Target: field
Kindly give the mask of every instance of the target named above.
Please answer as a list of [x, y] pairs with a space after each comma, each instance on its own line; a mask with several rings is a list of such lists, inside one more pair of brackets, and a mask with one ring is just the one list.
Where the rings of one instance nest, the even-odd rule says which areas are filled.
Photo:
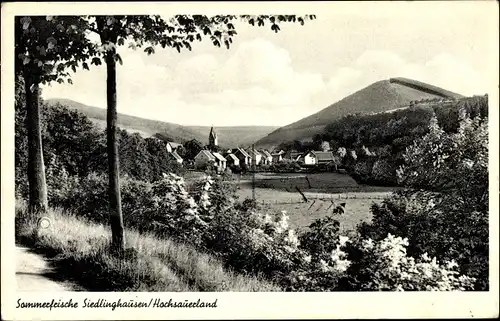
[[[348, 175], [335, 173], [327, 173], [307, 174], [307, 180], [305, 174], [293, 174], [257, 173], [255, 179], [256, 188], [255, 195], [261, 211], [277, 213], [284, 210], [289, 214], [291, 227], [297, 229], [306, 227], [316, 219], [331, 214], [334, 207], [341, 203], [346, 203], [346, 213], [338, 217], [343, 232], [355, 229], [356, 225], [363, 221], [370, 221], [372, 217], [370, 208], [373, 203], [379, 203], [396, 188], [364, 185], [360, 185]], [[252, 185], [250, 175], [240, 178], [238, 194], [241, 200], [252, 197]], [[296, 189], [296, 185], [302, 191], [307, 199], [307, 203]]]
[[[312, 174], [290, 173], [282, 173], [278, 174], [272, 173], [257, 173], [255, 179], [255, 186], [259, 188], [267, 188], [281, 190], [291, 192], [297, 192], [296, 187], [305, 192], [328, 193], [365, 192], [391, 192], [397, 188], [392, 187], [376, 186], [359, 184], [349, 175], [337, 173], [316, 173]], [[246, 175], [240, 179], [240, 186], [244, 185], [250, 187], [252, 183], [250, 175]]]
[[[389, 195], [389, 192], [384, 192], [372, 193], [368, 192], [333, 194], [304, 193], [308, 199], [308, 203], [304, 201], [299, 193], [295, 193], [270, 189], [256, 188], [256, 197], [259, 209], [263, 212], [273, 213], [277, 214], [285, 210], [290, 217], [289, 223], [292, 228], [297, 229], [305, 228], [316, 219], [324, 216], [331, 215], [334, 207], [341, 203], [345, 203], [346, 213], [338, 217], [342, 230], [346, 232], [355, 228], [357, 224], [363, 221], [370, 221], [372, 217], [370, 210], [370, 206], [374, 203], [380, 203], [385, 196]], [[238, 194], [241, 200], [252, 197], [252, 188], [242, 187], [238, 190]]]
[[[359, 184], [348, 175], [336, 173], [323, 173], [307, 174], [308, 182], [304, 173], [255, 173], [255, 196], [260, 211], [278, 214], [285, 210], [290, 217], [289, 223], [292, 228], [297, 229], [305, 228], [316, 219], [331, 214], [334, 207], [342, 203], [346, 203], [344, 214], [338, 217], [342, 231], [347, 231], [355, 229], [356, 225], [364, 221], [370, 221], [372, 217], [370, 208], [373, 203], [379, 203], [393, 191], [398, 188], [363, 185]], [[237, 194], [241, 202], [247, 198], [252, 198], [252, 186], [251, 175], [233, 175], [234, 183], [238, 185]], [[184, 174], [188, 187], [195, 180], [203, 176], [203, 172], [189, 171]], [[307, 199], [307, 202], [294, 187], [297, 185]]]

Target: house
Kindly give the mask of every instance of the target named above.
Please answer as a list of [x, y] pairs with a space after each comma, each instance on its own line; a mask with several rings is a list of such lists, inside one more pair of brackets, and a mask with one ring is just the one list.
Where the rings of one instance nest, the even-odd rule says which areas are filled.
[[283, 156], [285, 153], [282, 149], [281, 151], [272, 153], [272, 161], [273, 163], [277, 163], [283, 161]]
[[304, 155], [304, 164], [309, 165], [325, 165], [334, 161], [334, 156], [332, 152], [315, 151], [311, 151]]
[[263, 155], [263, 163], [267, 165], [268, 165], [272, 164], [273, 158], [271, 154], [268, 150], [263, 149], [258, 151]]
[[252, 163], [250, 164], [260, 165], [263, 157], [264, 156], [257, 151], [258, 150], [248, 149], [247, 152], [250, 155]]
[[168, 152], [171, 153], [177, 149], [178, 147], [182, 147], [182, 144], [173, 142], [167, 142], [166, 147]]
[[216, 159], [214, 155], [207, 150], [202, 150], [194, 157], [195, 168], [200, 169], [206, 168], [207, 165], [211, 162], [215, 163]]
[[240, 166], [247, 165], [247, 166], [251, 164], [251, 157], [245, 150], [241, 148], [238, 148], [234, 150], [233, 151], [232, 155], [233, 153], [239, 160], [239, 162]]
[[227, 166], [239, 166], [239, 160], [235, 155], [231, 153], [227, 153], [225, 156], [225, 157], [227, 161]]
[[177, 153], [178, 152], [174, 150], [174, 151], [170, 153], [179, 164], [182, 164], [183, 162], [183, 158]]
[[221, 172], [225, 170], [227, 166], [227, 160], [222, 155], [217, 152], [213, 152], [212, 154], [215, 158], [215, 164], [217, 168], [218, 171]]

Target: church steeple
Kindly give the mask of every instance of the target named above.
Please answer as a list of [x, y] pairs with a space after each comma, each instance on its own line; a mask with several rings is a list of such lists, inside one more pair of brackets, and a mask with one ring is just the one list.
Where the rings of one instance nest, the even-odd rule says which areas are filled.
[[210, 147], [214, 147], [218, 145], [218, 142], [217, 135], [214, 130], [212, 125], [209, 135], [209, 145]]

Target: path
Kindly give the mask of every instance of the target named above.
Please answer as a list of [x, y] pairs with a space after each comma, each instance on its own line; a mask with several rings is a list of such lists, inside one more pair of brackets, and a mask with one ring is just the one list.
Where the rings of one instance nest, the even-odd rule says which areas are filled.
[[63, 291], [73, 291], [74, 289], [70, 283], [66, 282], [60, 282], [54, 281], [47, 277], [46, 274], [51, 272], [48, 262], [42, 256], [33, 253], [27, 248], [17, 245], [16, 246], [16, 273], [17, 291], [54, 291], [58, 292]]

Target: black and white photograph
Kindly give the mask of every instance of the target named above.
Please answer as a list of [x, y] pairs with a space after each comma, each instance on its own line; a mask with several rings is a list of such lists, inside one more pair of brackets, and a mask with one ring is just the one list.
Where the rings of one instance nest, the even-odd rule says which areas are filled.
[[[224, 303], [217, 293], [233, 292], [300, 293], [460, 292], [486, 294], [496, 291], [497, 296], [483, 301], [487, 316], [498, 316], [498, 229], [498, 192], [498, 154], [498, 2], [492, 1], [398, 2], [340, 2], [317, 3], [294, 8], [294, 3], [247, 3], [248, 12], [232, 10], [245, 2], [213, 3], [198, 11], [193, 3], [184, 10], [149, 4], [130, 11], [112, 3], [87, 3], [86, 11], [75, 14], [78, 3], [32, 11], [35, 4], [2, 3], [2, 23], [2, 97], [2, 133], [2, 186], [2, 235], [8, 222], [12, 238], [2, 243], [2, 259], [11, 261], [15, 311], [48, 307], [22, 297], [22, 293], [58, 293], [44, 298], [52, 310], [72, 308], [71, 293], [89, 293], [78, 307], [104, 308], [141, 318], [141, 308], [187, 307], [213, 311]], [[118, 294], [124, 292], [145, 292], [151, 300], [116, 300], [90, 295], [96, 293]], [[162, 293], [213, 293], [210, 297], [158, 299], [154, 295]], [[12, 44], [4, 46], [7, 24]]]

